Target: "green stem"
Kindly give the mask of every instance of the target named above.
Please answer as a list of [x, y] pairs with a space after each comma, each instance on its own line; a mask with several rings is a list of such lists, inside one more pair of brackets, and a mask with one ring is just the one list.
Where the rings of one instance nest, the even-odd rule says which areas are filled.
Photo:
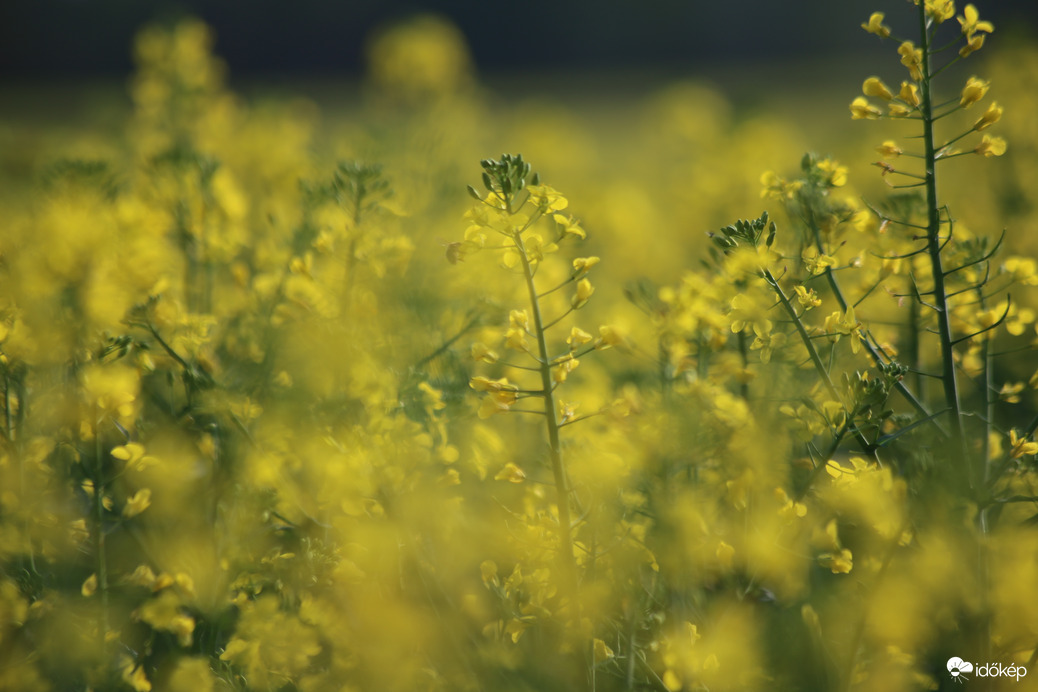
[[539, 372], [541, 377], [544, 412], [548, 435], [550, 459], [556, 492], [560, 533], [560, 550], [564, 581], [571, 600], [573, 621], [579, 625], [579, 604], [577, 598], [577, 581], [571, 527], [569, 483], [563, 462], [560, 438], [558, 416], [551, 373], [551, 362], [548, 351], [544, 325], [534, 279], [534, 269], [528, 257], [521, 234], [517, 232], [512, 236], [520, 258], [531, 307], [534, 335], [536, 339], [539, 357]]
[[[901, 395], [916, 411], [922, 418], [931, 420], [938, 431], [944, 434], [939, 425], [926, 408], [913, 392], [904, 382], [899, 380], [893, 385]], [[829, 287], [843, 311], [847, 311], [848, 303], [831, 268], [826, 266], [824, 273]], [[862, 339], [862, 344], [874, 363], [882, 363], [880, 351], [872, 345], [871, 339]], [[814, 236], [817, 249], [820, 253], [824, 253], [824, 248], [819, 227], [812, 216], [809, 223]]]
[[[813, 364], [834, 400], [840, 402], [841, 398], [820, 356], [795, 309], [770, 270], [764, 268], [763, 273], [766, 280], [775, 292], [784, 308], [795, 326]], [[879, 459], [874, 445], [870, 444], [861, 432], [855, 431], [855, 437], [863, 452], [874, 459]], [[854, 412], [848, 411], [849, 416]]]
[[953, 449], [953, 458], [959, 467], [957, 471], [961, 478], [971, 479], [956, 375], [950, 320], [950, 308], [945, 285], [945, 275], [941, 253], [941, 230], [940, 208], [937, 196], [935, 147], [932, 90], [930, 68], [930, 47], [926, 16], [925, 3], [920, 3], [918, 8], [922, 50], [921, 111], [923, 128], [924, 162], [926, 173], [925, 187], [928, 217], [927, 236], [927, 252], [929, 256], [933, 278], [933, 298], [938, 320], [937, 331], [940, 342], [942, 366], [942, 381], [946, 406], [951, 414], [951, 434]]
[[106, 635], [110, 628], [109, 623], [109, 604], [106, 541], [104, 526], [104, 494], [105, 490], [102, 448], [99, 429], [100, 419], [95, 405], [94, 455], [95, 459], [94, 496], [94, 519], [97, 551], [96, 560], [98, 590], [100, 594], [101, 604], [101, 627], [100, 636], [102, 647], [104, 647]]

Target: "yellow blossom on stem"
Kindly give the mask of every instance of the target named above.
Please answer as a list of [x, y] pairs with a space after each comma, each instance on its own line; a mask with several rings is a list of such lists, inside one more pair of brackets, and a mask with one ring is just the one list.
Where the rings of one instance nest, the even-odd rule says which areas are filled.
[[880, 146], [876, 147], [876, 151], [881, 154], [885, 158], [893, 158], [901, 155], [903, 151], [893, 140], [886, 140]]
[[911, 109], [901, 104], [891, 102], [893, 103], [888, 104], [888, 115], [893, 118], [903, 118], [911, 115]]
[[863, 97], [859, 96], [852, 101], [850, 108], [852, 115], [852, 119], [877, 119], [883, 114], [880, 110], [871, 104]]
[[805, 266], [812, 275], [818, 275], [824, 272], [828, 268], [836, 265], [836, 261], [834, 257], [821, 253], [813, 246], [807, 246], [803, 251], [801, 257]]
[[572, 216], [564, 216], [560, 214], [554, 214], [553, 218], [557, 224], [561, 227], [563, 234], [572, 234], [582, 239], [586, 239], [586, 232]]
[[591, 295], [594, 293], [594, 287], [587, 278], [580, 280], [577, 284], [577, 292], [573, 297], [571, 303], [574, 308], [579, 308], [586, 304]]
[[575, 326], [571, 330], [570, 335], [565, 342], [569, 345], [571, 351], [576, 349], [580, 346], [588, 343], [593, 340], [593, 336], [587, 332]]
[[555, 367], [552, 370], [552, 377], [554, 382], [559, 383], [565, 382], [569, 373], [579, 366], [579, 360], [569, 354], [556, 361]]
[[821, 305], [821, 300], [816, 291], [813, 290], [802, 285], [795, 285], [794, 288], [797, 298], [801, 305], [807, 309], [810, 309]]
[[981, 34], [977, 34], [967, 40], [967, 44], [959, 50], [959, 55], [962, 57], [966, 57], [982, 48], [985, 40], [985, 35]]
[[1038, 442], [1028, 441], [1026, 437], [1020, 437], [1015, 429], [1011, 429], [1010, 434], [1010, 458], [1015, 459], [1020, 458], [1021, 456], [1038, 454]]
[[767, 171], [761, 175], [760, 181], [763, 187], [761, 194], [761, 198], [767, 198], [779, 200], [788, 199], [793, 199], [796, 193], [803, 185], [803, 181], [798, 180], [790, 182], [782, 178], [772, 171]]
[[864, 81], [862, 90], [865, 95], [878, 98], [887, 101], [893, 100], [894, 96], [888, 87], [877, 77], [869, 77]]
[[[512, 462], [509, 462], [495, 475], [494, 480], [504, 480], [513, 483], [522, 483], [526, 477], [525, 473], [519, 466]], [[484, 569], [484, 581], [486, 581], [486, 572]], [[496, 565], [493, 571], [496, 573]], [[494, 574], [495, 579], [497, 574]]]
[[841, 187], [845, 185], [847, 181], [847, 168], [829, 157], [818, 161], [817, 165], [818, 169], [828, 174], [826, 182], [830, 187]]
[[492, 364], [499, 360], [499, 356], [497, 353], [481, 342], [472, 343], [471, 352], [471, 356], [474, 360]]
[[923, 79], [922, 68], [922, 64], [923, 56], [922, 49], [916, 48], [912, 41], [905, 41], [898, 47], [898, 52], [901, 56], [901, 63], [908, 68], [912, 79], [919, 81]]
[[546, 214], [564, 209], [568, 206], [568, 200], [560, 193], [549, 185], [528, 185], [526, 188], [530, 195], [530, 200], [541, 212]]
[[925, 0], [925, 12], [938, 23], [942, 23], [947, 20], [953, 17], [955, 13], [955, 7], [954, 0]]
[[123, 516], [126, 518], [131, 518], [140, 514], [150, 506], [151, 490], [145, 488], [138, 491], [128, 499], [123, 509]]
[[903, 81], [898, 96], [899, 99], [912, 108], [917, 108], [921, 102], [917, 85], [911, 82]]
[[995, 137], [985, 134], [982, 139], [981, 143], [972, 151], [977, 154], [987, 157], [1000, 156], [1004, 154], [1007, 148], [1007, 143], [1002, 137]]
[[783, 333], [772, 333], [772, 324], [770, 320], [764, 320], [753, 325], [753, 330], [755, 334], [755, 338], [750, 347], [751, 350], [761, 350], [760, 357], [762, 363], [766, 363], [770, 362], [773, 350], [782, 346], [786, 338]]
[[968, 80], [961, 93], [960, 107], [964, 108], [968, 108], [985, 96], [989, 88], [989, 82], [978, 78], [972, 75]]
[[1019, 382], [1017, 383], [1004, 383], [999, 392], [999, 399], [1008, 403], [1019, 403], [1021, 399], [1019, 394], [1024, 390], [1025, 386], [1023, 382]]
[[871, 14], [867, 23], [861, 24], [861, 27], [868, 32], [883, 38], [889, 37], [891, 33], [890, 28], [882, 24], [885, 14], [881, 12], [876, 12]]
[[853, 568], [853, 557], [851, 551], [845, 548], [839, 550], [839, 552], [824, 553], [819, 556], [819, 563], [824, 567], [828, 567], [833, 574], [843, 574], [850, 573]]
[[979, 20], [979, 12], [973, 4], [967, 4], [963, 10], [964, 14], [957, 19], [961, 26], [962, 32], [967, 38], [967, 40], [972, 40], [976, 32], [984, 32], [989, 33], [993, 32], [994, 28], [991, 22]]
[[973, 129], [977, 131], [984, 130], [1000, 120], [1004, 109], [996, 102], [992, 102], [984, 114], [975, 122]]
[[579, 275], [587, 272], [594, 266], [599, 263], [600, 258], [596, 256], [592, 256], [590, 257], [583, 257], [574, 259], [572, 263], [575, 272]]

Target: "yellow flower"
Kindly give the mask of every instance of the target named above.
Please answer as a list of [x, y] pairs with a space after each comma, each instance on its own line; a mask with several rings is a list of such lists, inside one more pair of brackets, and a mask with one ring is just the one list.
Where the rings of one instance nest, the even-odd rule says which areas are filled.
[[917, 85], [907, 81], [903, 81], [897, 98], [913, 108], [917, 108], [921, 102], [918, 91]]
[[893, 140], [886, 140], [878, 147], [876, 147], [877, 152], [881, 154], [885, 158], [893, 158], [901, 155], [903, 151]]
[[876, 12], [869, 16], [868, 22], [861, 24], [861, 27], [868, 32], [883, 38], [889, 37], [891, 33], [890, 28], [882, 24], [885, 14], [881, 12]]
[[580, 280], [577, 285], [577, 291], [572, 299], [571, 303], [574, 308], [579, 308], [586, 304], [591, 295], [594, 293], [594, 287], [587, 278]]
[[852, 115], [852, 119], [877, 119], [883, 114], [880, 110], [872, 105], [863, 97], [859, 96], [852, 101], [850, 108]]
[[129, 656], [124, 654], [120, 654], [120, 669], [122, 681], [136, 692], [150, 692], [152, 687], [146, 676], [142, 665], [136, 662]]
[[942, 23], [954, 16], [955, 10], [954, 0], [925, 0], [925, 11], [930, 16], [938, 23]]
[[491, 392], [482, 399], [480, 407], [477, 413], [478, 417], [482, 420], [487, 419], [496, 414], [509, 411], [510, 407], [517, 399], [517, 394], [513, 392], [503, 391], [498, 392]]
[[157, 597], [150, 599], [134, 612], [135, 619], [146, 623], [156, 630], [171, 632], [176, 635], [181, 646], [191, 646], [196, 622], [193, 617], [184, 613], [179, 597], [172, 591], [162, 591]]
[[1020, 393], [1024, 390], [1025, 386], [1021, 381], [1017, 383], [1004, 383], [999, 393], [999, 398], [1008, 403], [1020, 403]]
[[472, 343], [471, 352], [471, 356], [473, 360], [493, 364], [499, 360], [499, 355], [494, 351], [481, 342]]
[[819, 563], [823, 566], [829, 568], [833, 574], [845, 574], [851, 572], [853, 567], [853, 557], [851, 551], [844, 548], [838, 552], [824, 553], [819, 556]]
[[812, 246], [808, 246], [803, 250], [801, 258], [805, 266], [812, 275], [817, 275], [821, 274], [828, 268], [836, 265], [836, 261], [834, 257], [824, 254], [820, 254], [818, 250]]
[[973, 129], [977, 131], [983, 130], [1000, 120], [1004, 109], [996, 102], [992, 102], [982, 116], [974, 124]]
[[841, 187], [845, 185], [847, 181], [847, 168], [838, 164], [837, 162], [830, 158], [826, 158], [819, 161], [817, 165], [819, 170], [828, 174], [826, 182], [830, 187]]
[[518, 392], [518, 387], [508, 382], [507, 378], [502, 378], [495, 381], [483, 376], [476, 376], [471, 378], [469, 385], [472, 389], [478, 392]]
[[123, 509], [123, 516], [126, 518], [131, 518], [140, 514], [150, 506], [151, 490], [145, 488], [138, 491], [128, 499]]
[[877, 77], [868, 77], [863, 84], [863, 92], [866, 96], [870, 96], [882, 99], [882, 100], [889, 101], [893, 99], [893, 94], [887, 86]]
[[912, 79], [919, 81], [923, 78], [922, 69], [922, 64], [923, 54], [921, 49], [915, 47], [913, 41], [905, 41], [898, 47], [898, 52], [901, 56], [901, 63], [908, 68]]
[[1018, 437], [1017, 433], [1015, 429], [1011, 429], [1010, 434], [1010, 458], [1015, 459], [1020, 458], [1021, 456], [1038, 454], [1038, 442], [1028, 441], [1026, 437]]
[[529, 326], [529, 317], [526, 310], [511, 310], [509, 316], [509, 321], [510, 327], [521, 329], [528, 332]]
[[960, 106], [963, 108], [968, 108], [985, 96], [989, 88], [989, 82], [980, 79], [971, 75], [961, 93]]
[[593, 338], [593, 336], [577, 326], [572, 327], [570, 335], [566, 341], [569, 346], [571, 351], [575, 350], [580, 346], [590, 342]]
[[975, 33], [980, 32], [990, 33], [995, 29], [990, 21], [980, 21], [978, 12], [976, 8], [973, 4], [967, 4], [964, 9], [964, 15], [957, 18], [962, 28], [962, 33], [966, 36], [968, 40], [972, 40]]
[[145, 455], [145, 448], [140, 443], [130, 442], [125, 445], [114, 447], [111, 451], [111, 455], [115, 458], [124, 461], [126, 469], [142, 470], [150, 467], [158, 463], [154, 457]]
[[801, 305], [807, 309], [810, 309], [821, 305], [821, 300], [816, 291], [813, 290], [802, 285], [795, 285], [794, 288], [797, 298]]
[[830, 341], [838, 341], [840, 337], [845, 335], [851, 337], [852, 352], [856, 354], [860, 351], [862, 338], [861, 323], [857, 321], [853, 306], [849, 305], [844, 313], [837, 311], [830, 314], [825, 321], [825, 329], [829, 334]]
[[583, 257], [574, 259], [572, 263], [575, 273], [579, 275], [587, 272], [594, 266], [599, 263], [600, 258], [596, 256], [592, 256], [590, 257]]
[[579, 366], [579, 360], [573, 357], [572, 354], [568, 354], [554, 362], [555, 367], [552, 370], [552, 374], [553, 380], [557, 383], [565, 382], [569, 374]]
[[893, 102], [888, 105], [888, 113], [890, 117], [897, 118], [908, 117], [912, 111], [906, 106]]
[[526, 475], [514, 462], [509, 462], [495, 475], [494, 480], [505, 480], [511, 483], [521, 483], [526, 479]]
[[81, 586], [81, 594], [85, 597], [89, 597], [96, 593], [98, 586], [98, 578], [96, 573], [92, 573], [84, 582]]
[[586, 239], [586, 232], [572, 216], [567, 217], [560, 214], [554, 214], [553, 218], [557, 224], [561, 227], [563, 234], [572, 234], [582, 239]]
[[553, 188], [547, 185], [528, 185], [526, 188], [530, 195], [530, 201], [544, 214], [550, 213], [564, 209], [568, 206], [568, 201], [563, 195]]
[[617, 327], [609, 325], [601, 325], [599, 328], [599, 337], [594, 348], [601, 350], [612, 347], [621, 347], [625, 345], [626, 340], [624, 334]]
[[755, 341], [750, 345], [751, 350], [761, 350], [760, 357], [762, 363], [766, 363], [770, 362], [773, 349], [780, 347], [784, 343], [786, 338], [783, 333], [771, 333], [772, 325], [771, 320], [764, 320], [753, 325], [753, 330], [756, 336]]
[[985, 134], [982, 139], [981, 143], [972, 151], [977, 154], [987, 157], [996, 156], [1000, 156], [1004, 154], [1007, 148], [1007, 143], [1002, 137], [994, 137]]
[[599, 663], [613, 658], [615, 654], [611, 648], [607, 646], [603, 640], [595, 638], [593, 642], [593, 654], [595, 663]]
[[959, 55], [962, 57], [966, 57], [982, 48], [986, 37], [982, 34], [977, 34], [968, 39], [967, 44], [959, 50]]
[[767, 171], [761, 175], [760, 181], [763, 187], [760, 197], [779, 200], [786, 199], [793, 199], [796, 193], [803, 185], [803, 181], [798, 180], [790, 182], [780, 177], [772, 171]]

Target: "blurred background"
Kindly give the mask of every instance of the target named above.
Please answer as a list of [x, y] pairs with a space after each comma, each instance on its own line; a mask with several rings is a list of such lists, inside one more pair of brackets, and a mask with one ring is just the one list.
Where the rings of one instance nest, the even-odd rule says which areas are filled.
[[[147, 22], [194, 14], [214, 28], [217, 37], [216, 52], [224, 57], [236, 78], [292, 74], [356, 76], [363, 72], [363, 46], [374, 30], [413, 14], [437, 12], [462, 30], [478, 68], [492, 72], [609, 69], [640, 70], [705, 70], [779, 60], [809, 61], [832, 56], [868, 55], [878, 44], [863, 32], [847, 31], [876, 11], [895, 12], [901, 3], [854, 0], [839, 3], [828, 0], [708, 2], [681, 0], [530, 0], [520, 3], [483, 3], [470, 0], [350, 0], [346, 2], [255, 0], [246, 5], [228, 0], [197, 0], [174, 3], [136, 0], [25, 0], [2, 3], [0, 10], [0, 78], [6, 81], [47, 78], [117, 76], [128, 74], [132, 66], [129, 47], [134, 32]], [[982, 15], [995, 23], [1000, 38], [1032, 35], [1038, 22], [1038, 4], [1031, 0], [999, 0], [983, 3]]]

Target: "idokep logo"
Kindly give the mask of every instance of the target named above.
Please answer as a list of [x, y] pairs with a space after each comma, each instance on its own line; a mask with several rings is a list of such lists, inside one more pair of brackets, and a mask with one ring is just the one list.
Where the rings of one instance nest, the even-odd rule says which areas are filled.
[[1014, 665], [1005, 666], [999, 663], [977, 664], [971, 663], [958, 657], [952, 657], [947, 662], [947, 669], [953, 680], [960, 683], [970, 678], [968, 674], [972, 674], [976, 677], [1013, 677], [1018, 681], [1027, 675], [1027, 667]]

